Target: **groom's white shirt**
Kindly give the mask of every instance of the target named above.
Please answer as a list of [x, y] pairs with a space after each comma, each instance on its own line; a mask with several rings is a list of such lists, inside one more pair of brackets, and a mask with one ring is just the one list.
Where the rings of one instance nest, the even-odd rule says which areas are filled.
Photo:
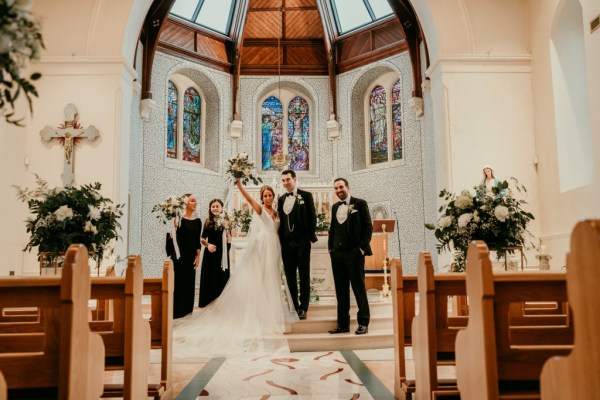
[[345, 204], [341, 204], [338, 208], [336, 213], [336, 217], [339, 223], [342, 224], [347, 220], [348, 214], [348, 208], [347, 204], [351, 203], [350, 202], [351, 197], [352, 196], [348, 195], [345, 201], [347, 203]]
[[292, 192], [287, 192], [286, 191], [286, 195], [290, 193], [292, 193], [292, 196], [286, 196], [283, 207], [283, 210], [286, 215], [289, 215], [293, 209], [297, 194], [297, 188], [296, 186]]

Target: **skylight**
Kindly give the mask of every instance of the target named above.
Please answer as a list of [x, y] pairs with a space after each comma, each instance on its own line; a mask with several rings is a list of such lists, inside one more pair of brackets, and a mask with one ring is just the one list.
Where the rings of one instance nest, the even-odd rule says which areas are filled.
[[222, 34], [228, 35], [232, 16], [233, 0], [176, 0], [171, 9], [171, 14], [175, 15], [186, 20]]
[[377, 21], [391, 15], [393, 11], [386, 0], [330, 0], [334, 9], [335, 19], [339, 34], [343, 34]]

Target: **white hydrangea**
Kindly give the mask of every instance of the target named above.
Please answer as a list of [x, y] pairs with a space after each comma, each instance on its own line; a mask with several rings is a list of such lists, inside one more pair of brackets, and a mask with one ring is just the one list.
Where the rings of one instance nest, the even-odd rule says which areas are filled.
[[506, 222], [505, 221], [509, 215], [509, 211], [507, 207], [500, 205], [499, 205], [495, 207], [494, 211], [494, 215], [499, 221], [504, 222]]
[[100, 219], [101, 215], [101, 211], [100, 208], [90, 205], [88, 205], [89, 210], [88, 215], [88, 217], [92, 220], [96, 220]]
[[97, 234], [98, 232], [97, 228], [94, 226], [90, 220], [88, 220], [85, 225], [84, 230], [86, 232], [92, 232], [93, 234]]
[[54, 212], [55, 217], [56, 216], [57, 221], [62, 221], [68, 218], [72, 218], [73, 216], [73, 211], [67, 205], [63, 205]]
[[460, 196], [457, 197], [455, 201], [455, 206], [460, 209], [464, 209], [473, 206], [473, 200], [471, 195], [469, 192], [463, 191]]
[[473, 219], [473, 214], [471, 213], [463, 213], [458, 219], [458, 226], [459, 228], [463, 228], [467, 226], [469, 222]]
[[441, 218], [438, 224], [440, 228], [444, 228], [449, 226], [451, 225], [453, 220], [452, 216], [445, 216]]

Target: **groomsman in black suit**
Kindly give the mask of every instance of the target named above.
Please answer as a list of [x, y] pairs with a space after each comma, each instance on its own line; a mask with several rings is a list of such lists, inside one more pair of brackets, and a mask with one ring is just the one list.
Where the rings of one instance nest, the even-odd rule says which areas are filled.
[[[293, 170], [284, 170], [281, 175], [283, 185], [287, 192], [278, 199], [278, 212], [280, 219], [279, 235], [286, 278], [294, 306], [300, 319], [306, 319], [310, 294], [310, 266], [311, 244], [317, 241], [316, 232], [316, 213], [312, 193], [297, 189], [296, 175]], [[300, 292], [298, 297], [297, 270], [300, 280], [299, 284]]]
[[332, 209], [332, 219], [330, 225], [328, 247], [331, 259], [337, 299], [337, 327], [328, 332], [333, 334], [349, 332], [350, 322], [350, 301], [349, 288], [351, 285], [358, 307], [357, 319], [359, 325], [355, 335], [367, 334], [370, 317], [370, 313], [365, 284], [365, 273], [364, 269], [365, 257], [373, 254], [370, 245], [373, 228], [367, 202], [361, 199], [350, 196], [348, 181], [343, 178], [339, 178], [334, 181], [334, 190], [340, 201], [335, 204]]

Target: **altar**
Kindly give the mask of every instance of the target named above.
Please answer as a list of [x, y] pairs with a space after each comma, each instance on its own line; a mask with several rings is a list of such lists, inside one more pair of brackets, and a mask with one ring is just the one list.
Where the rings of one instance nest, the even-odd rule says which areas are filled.
[[[311, 281], [317, 281], [321, 283], [313, 283], [316, 293], [320, 297], [335, 297], [335, 286], [334, 284], [330, 258], [327, 247], [328, 236], [317, 236], [318, 241], [312, 244], [311, 253]], [[232, 240], [232, 248], [230, 253], [231, 273], [235, 275], [236, 261], [240, 260], [247, 245], [247, 241], [246, 237], [234, 237]], [[282, 269], [283, 272], [283, 264]]]

